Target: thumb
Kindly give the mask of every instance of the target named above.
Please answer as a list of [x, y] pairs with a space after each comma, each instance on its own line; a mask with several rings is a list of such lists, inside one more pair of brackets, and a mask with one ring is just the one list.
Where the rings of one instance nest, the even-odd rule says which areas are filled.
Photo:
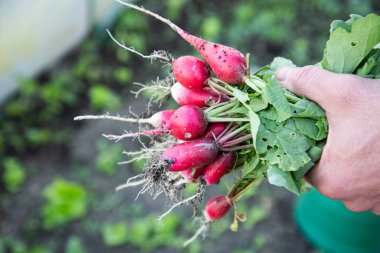
[[277, 77], [282, 86], [298, 95], [304, 96], [316, 102], [326, 109], [335, 101], [341, 98], [342, 94], [347, 95], [345, 91], [349, 91], [357, 82], [356, 78], [352, 75], [338, 74], [325, 70], [316, 66], [307, 66], [303, 67], [295, 68], [284, 67], [278, 70]]

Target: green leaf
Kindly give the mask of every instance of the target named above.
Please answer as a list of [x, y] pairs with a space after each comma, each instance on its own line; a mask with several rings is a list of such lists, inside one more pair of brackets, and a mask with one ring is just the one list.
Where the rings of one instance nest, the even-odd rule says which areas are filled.
[[[248, 173], [237, 182], [231, 190], [228, 195], [228, 197], [229, 197], [235, 201], [236, 201], [249, 189], [256, 189], [261, 183], [264, 179], [264, 174], [267, 170], [268, 168], [266, 164], [262, 163], [258, 163], [254, 168], [253, 167], [249, 173]], [[248, 169], [245, 170], [248, 171]]]
[[323, 149], [322, 147], [314, 146], [312, 146], [307, 152], [309, 156], [311, 159], [311, 161], [315, 162], [319, 160], [321, 156]]
[[242, 171], [242, 177], [244, 177], [248, 175], [250, 173], [255, 169], [259, 162], [259, 156], [257, 154], [253, 157], [251, 157], [251, 159], [246, 160], [243, 166]]
[[271, 106], [266, 109], [259, 112], [259, 116], [262, 118], [273, 121], [276, 121], [278, 115], [276, 109], [272, 106]]
[[279, 132], [275, 133], [267, 129], [261, 124], [257, 136], [256, 143], [256, 149], [257, 153], [262, 154], [264, 159], [270, 164], [273, 165], [277, 164], [283, 171], [295, 171], [311, 160], [306, 151], [315, 143], [307, 137], [301, 134], [297, 129], [293, 120], [288, 120]]
[[279, 132], [275, 133], [267, 129], [261, 124], [258, 132], [256, 141], [257, 145], [256, 151], [260, 154], [264, 154], [266, 152], [271, 148], [276, 146], [283, 150], [289, 154], [299, 154], [306, 151], [310, 147], [312, 143], [310, 139], [300, 133], [297, 129], [293, 120], [288, 120], [285, 124], [283, 128]]
[[295, 118], [295, 123], [298, 130], [303, 134], [314, 140], [321, 140], [326, 138], [327, 134], [327, 130], [325, 127], [325, 123], [324, 125], [325, 119], [323, 118], [319, 119], [318, 121], [314, 119], [306, 118]]
[[268, 84], [264, 87], [263, 92], [263, 94], [266, 100], [275, 108], [277, 112], [277, 116], [276, 121], [281, 122], [291, 117], [292, 116], [292, 112], [287, 100], [284, 89], [279, 85], [274, 75], [272, 77], [268, 79]]
[[360, 15], [354, 14], [350, 14], [350, 19], [346, 21], [339, 20], [335, 20], [331, 23], [330, 28], [330, 33], [334, 32], [337, 28], [341, 28], [347, 31], [347, 32], [351, 32], [351, 30], [353, 23], [357, 20], [361, 18], [364, 18]]
[[275, 57], [270, 65], [270, 69], [274, 72], [275, 72], [279, 69], [283, 67], [296, 67], [296, 66], [291, 60], [281, 57]]
[[249, 104], [251, 109], [256, 112], [266, 109], [268, 106], [268, 102], [263, 96], [259, 96], [250, 99], [250, 103]]
[[250, 99], [247, 93], [244, 92], [234, 87], [230, 86], [229, 88], [232, 90], [233, 96], [237, 98], [241, 103], [244, 103], [250, 100]]
[[323, 68], [338, 73], [353, 73], [358, 66], [367, 56], [374, 47], [374, 46], [380, 42], [380, 16], [374, 14], [370, 14], [365, 17], [354, 20], [350, 32], [338, 26], [331, 34], [324, 51], [324, 55], [321, 63]]
[[298, 180], [302, 179], [307, 172], [315, 165], [315, 163], [311, 161], [309, 161], [309, 162], [299, 169], [299, 170], [292, 172], [293, 176], [296, 180]]
[[295, 180], [290, 172], [286, 172], [282, 170], [276, 166], [269, 166], [269, 170], [268, 168], [267, 173], [269, 183], [270, 183], [277, 186], [284, 187], [290, 191], [293, 192], [298, 195], [300, 194], [300, 187], [301, 187], [300, 183]]
[[267, 161], [268, 164], [273, 165], [278, 165], [279, 168], [285, 171], [296, 171], [303, 167], [306, 164], [311, 161], [311, 160], [307, 153], [303, 152], [299, 154], [289, 154], [285, 153], [281, 148], [275, 147], [268, 151], [262, 159]]
[[250, 121], [250, 130], [252, 135], [253, 143], [254, 147], [256, 148], [256, 142], [257, 134], [259, 129], [260, 123], [260, 119], [258, 115], [254, 112], [250, 110], [248, 114]]
[[325, 113], [323, 109], [320, 106], [313, 102], [309, 100], [305, 99], [301, 99], [301, 100], [295, 103], [295, 109], [293, 109], [293, 117], [302, 117], [319, 119], [320, 118], [325, 117]]
[[278, 132], [282, 129], [285, 122], [279, 122], [272, 120], [270, 120], [265, 118], [261, 118], [261, 123], [263, 123], [267, 129], [273, 132]]
[[355, 74], [361, 76], [366, 77], [373, 78], [377, 75], [380, 74], [380, 49], [374, 49], [370, 54], [368, 57], [368, 58], [357, 70]]

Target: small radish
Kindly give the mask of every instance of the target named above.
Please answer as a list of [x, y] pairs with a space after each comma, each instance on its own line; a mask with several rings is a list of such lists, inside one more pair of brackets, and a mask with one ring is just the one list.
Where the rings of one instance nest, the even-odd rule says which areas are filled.
[[168, 122], [170, 118], [173, 114], [176, 111], [174, 110], [162, 110], [164, 111], [160, 111], [152, 115], [149, 120], [151, 125], [157, 128], [161, 128], [165, 126]]
[[217, 145], [215, 141], [211, 139], [203, 138], [199, 139], [193, 140], [179, 144], [167, 150], [162, 154], [162, 158], [168, 160], [170, 164], [168, 168], [169, 171], [181, 171], [189, 169], [206, 165], [213, 162], [217, 156], [219, 150]]
[[105, 114], [106, 115], [87, 115], [75, 117], [74, 120], [95, 119], [107, 119], [119, 121], [123, 122], [140, 123], [145, 124], [149, 124], [157, 128], [161, 128], [166, 125], [170, 118], [176, 110], [164, 110], [158, 112], [154, 114], [149, 118], [144, 118], [140, 119], [136, 118], [128, 118], [117, 116], [113, 116]]
[[208, 87], [201, 89], [190, 89], [183, 86], [177, 82], [171, 87], [171, 94], [174, 100], [180, 105], [195, 105], [201, 107], [209, 107], [209, 106], [219, 102], [224, 102], [229, 100], [229, 98], [226, 94], [219, 93]]
[[121, 135], [104, 135], [109, 139], [118, 141], [125, 138], [141, 136], [151, 136], [163, 134], [170, 134], [180, 140], [189, 140], [201, 137], [206, 129], [208, 124], [206, 115], [199, 107], [191, 105], [187, 105], [181, 107], [176, 110], [168, 110], [156, 113], [151, 118], [143, 119], [124, 118], [122, 117], [106, 115], [95, 116], [89, 115], [77, 117], [74, 120], [91, 119], [109, 119], [128, 122], [144, 123], [148, 123], [156, 127], [156, 129], [133, 133], [128, 133]]
[[162, 17], [157, 14], [136, 5], [124, 2], [120, 0], [115, 0], [121, 4], [139, 11], [154, 17], [171, 27], [174, 30], [185, 40], [194, 47], [195, 47], [208, 64], [218, 78], [223, 81], [230, 84], [238, 84], [242, 82], [244, 77], [247, 75], [247, 69], [245, 56], [241, 52], [234, 48], [210, 42], [199, 38], [188, 33], [167, 19]]
[[194, 139], [199, 137], [203, 134], [206, 129], [208, 124], [205, 113], [197, 106], [191, 105], [186, 105], [177, 109], [170, 118], [168, 122], [165, 126], [166, 129], [170, 131], [171, 135], [181, 140], [189, 140]]
[[176, 80], [181, 84], [186, 87], [190, 89], [201, 89], [205, 87], [210, 76], [209, 70], [204, 62], [198, 58], [193, 56], [182, 56], [172, 62], [173, 73]]
[[216, 184], [226, 173], [234, 164], [236, 156], [236, 152], [226, 152], [228, 153], [223, 153], [217, 157], [217, 159], [213, 162], [208, 165], [207, 166], [204, 171], [203, 177], [207, 185]]
[[225, 196], [218, 196], [209, 200], [206, 205], [204, 212], [205, 218], [206, 216], [207, 221], [212, 221], [220, 219], [226, 215], [228, 213], [232, 206], [231, 201]]
[[196, 181], [194, 180], [197, 179], [203, 174], [203, 173], [206, 167], [207, 166], [201, 166], [201, 167], [194, 169], [190, 169], [182, 171], [182, 176], [186, 181], [191, 183]]
[[211, 138], [213, 139], [217, 137], [226, 129], [227, 125], [227, 123], [221, 122], [216, 122], [218, 123], [213, 123], [208, 126], [204, 133], [202, 137], [205, 138]]

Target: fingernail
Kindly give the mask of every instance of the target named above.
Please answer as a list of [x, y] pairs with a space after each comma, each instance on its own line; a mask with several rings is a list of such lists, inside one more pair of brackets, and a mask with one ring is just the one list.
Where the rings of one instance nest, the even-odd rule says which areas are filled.
[[277, 71], [276, 76], [279, 81], [285, 81], [287, 78], [292, 69], [293, 68], [288, 67], [285, 67], [281, 68]]

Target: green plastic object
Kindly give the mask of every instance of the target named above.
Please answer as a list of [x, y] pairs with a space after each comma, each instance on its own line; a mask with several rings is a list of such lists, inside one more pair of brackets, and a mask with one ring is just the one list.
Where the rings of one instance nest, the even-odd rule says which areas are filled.
[[377, 216], [370, 212], [356, 213], [348, 210], [341, 201], [332, 200], [327, 198], [320, 194], [317, 190], [313, 190], [300, 196], [297, 200], [295, 206], [295, 219], [299, 229], [303, 235], [312, 245], [326, 253], [380, 253], [380, 216]]

